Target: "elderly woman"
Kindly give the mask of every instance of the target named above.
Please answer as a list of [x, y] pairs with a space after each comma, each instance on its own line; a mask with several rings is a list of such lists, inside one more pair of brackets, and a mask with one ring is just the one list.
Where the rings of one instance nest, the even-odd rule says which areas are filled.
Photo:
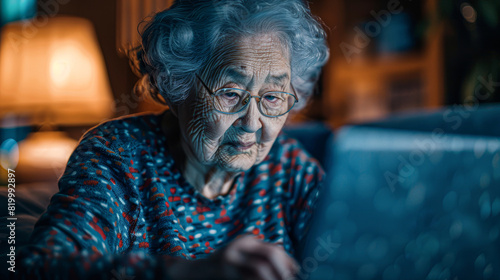
[[168, 104], [169, 110], [159, 114], [141, 114], [108, 121], [88, 131], [71, 157], [59, 184], [60, 191], [52, 199], [47, 211], [38, 221], [29, 246], [24, 248], [19, 269], [21, 276], [74, 277], [135, 277], [139, 279], [242, 279], [284, 279], [296, 272], [298, 267], [292, 257], [300, 250], [322, 178], [323, 173], [317, 161], [309, 157], [296, 141], [280, 133], [290, 111], [302, 106], [306, 101], [328, 56], [324, 32], [302, 1], [262, 1], [250, 0], [188, 1], [176, 1], [171, 8], [155, 15], [142, 33], [142, 47], [138, 54], [143, 77], [142, 81], [156, 100]]

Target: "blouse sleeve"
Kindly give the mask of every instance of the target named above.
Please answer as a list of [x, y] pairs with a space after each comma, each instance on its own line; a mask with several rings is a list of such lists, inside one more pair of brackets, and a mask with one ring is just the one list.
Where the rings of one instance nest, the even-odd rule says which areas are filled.
[[305, 152], [301, 149], [296, 149], [291, 153], [296, 155], [292, 160], [292, 167], [291, 180], [289, 184], [291, 198], [288, 205], [288, 214], [289, 220], [288, 227], [290, 231], [296, 254], [300, 254], [306, 243], [305, 240], [310, 228], [314, 213], [313, 213], [316, 208], [319, 195], [321, 191], [325, 174], [318, 161], [312, 158]]
[[65, 171], [59, 182], [59, 192], [53, 196], [47, 210], [40, 218], [36, 224], [28, 245], [21, 249], [16, 274], [17, 279], [133, 279], [165, 279], [165, 265], [176, 260], [168, 257], [147, 255], [143, 252], [126, 252], [128, 237], [118, 232], [128, 232], [127, 227], [134, 226], [129, 222], [137, 213], [139, 206], [122, 198], [134, 197], [133, 188], [127, 182], [127, 174], [129, 170], [126, 150], [134, 147], [118, 147], [112, 139], [102, 137], [97, 130], [93, 130], [84, 137], [70, 158]]

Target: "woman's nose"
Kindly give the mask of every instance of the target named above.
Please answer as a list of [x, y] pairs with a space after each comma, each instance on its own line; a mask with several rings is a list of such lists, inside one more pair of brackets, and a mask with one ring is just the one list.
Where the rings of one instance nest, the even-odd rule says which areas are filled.
[[252, 98], [248, 101], [250, 102], [245, 110], [242, 111], [243, 115], [241, 115], [237, 121], [238, 126], [240, 126], [245, 132], [250, 133], [254, 133], [259, 130], [262, 126], [261, 119], [262, 116], [258, 108], [257, 100], [253, 100], [256, 98]]

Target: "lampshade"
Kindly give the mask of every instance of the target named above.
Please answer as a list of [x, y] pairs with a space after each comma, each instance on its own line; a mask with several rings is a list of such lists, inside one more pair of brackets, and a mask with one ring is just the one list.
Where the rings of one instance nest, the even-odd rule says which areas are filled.
[[68, 125], [97, 123], [113, 115], [114, 107], [110, 86], [104, 62], [92, 23], [85, 19], [72, 17], [55, 17], [47, 20], [47, 24], [39, 27], [25, 22], [16, 22], [4, 26], [2, 30], [0, 52], [0, 117], [6, 114], [28, 115], [35, 123], [46, 122]]

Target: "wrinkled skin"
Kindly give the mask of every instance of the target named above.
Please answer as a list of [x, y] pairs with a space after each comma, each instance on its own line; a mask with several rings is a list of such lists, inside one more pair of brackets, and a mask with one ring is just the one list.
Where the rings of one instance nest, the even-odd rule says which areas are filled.
[[[239, 173], [246, 170], [259, 163], [265, 158], [284, 124], [288, 115], [271, 118], [262, 115], [258, 109], [257, 101], [253, 98], [247, 108], [241, 112], [233, 115], [222, 114], [214, 111], [209, 92], [199, 82], [196, 92], [192, 93], [185, 102], [172, 108], [178, 118], [181, 135], [181, 145], [186, 157], [184, 177], [203, 194], [210, 198], [227, 193], [235, 176]], [[288, 53], [277, 37], [269, 34], [265, 34], [243, 38], [227, 45], [219, 50], [211, 59], [209, 64], [200, 76], [213, 92], [223, 87], [240, 88], [248, 91], [253, 95], [261, 95], [269, 91], [282, 91], [291, 92], [290, 80], [291, 74]]]
[[[206, 197], [211, 198], [228, 193], [235, 176], [261, 162], [266, 156], [286, 121], [287, 115], [275, 118], [264, 117], [258, 109], [257, 102], [254, 97], [247, 108], [238, 114], [228, 115], [214, 111], [209, 92], [198, 82], [198, 87], [182, 105], [170, 107], [178, 118], [181, 137], [179, 145], [184, 155], [183, 160], [184, 164], [182, 172], [185, 178]], [[290, 79], [291, 73], [288, 54], [276, 37], [269, 35], [261, 35], [235, 40], [236, 44], [229, 44], [222, 48], [211, 59], [205, 70], [199, 74], [213, 93], [223, 87], [240, 88], [248, 91], [253, 95], [261, 95], [269, 91], [291, 91]], [[259, 241], [252, 236], [246, 236], [235, 240], [205, 259], [196, 261], [180, 260], [170, 267], [167, 272], [171, 279], [260, 279], [264, 280], [289, 279], [298, 269], [296, 262], [279, 246]]]

